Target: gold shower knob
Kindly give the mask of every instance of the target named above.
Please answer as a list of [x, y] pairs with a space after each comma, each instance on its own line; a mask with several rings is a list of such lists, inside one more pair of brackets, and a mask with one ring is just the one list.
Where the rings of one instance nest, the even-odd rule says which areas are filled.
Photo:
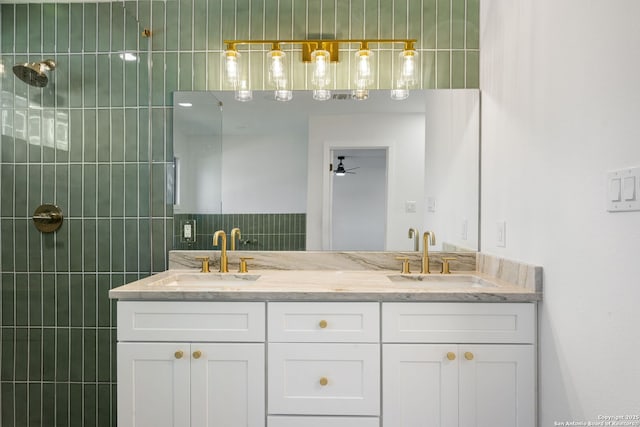
[[183, 351], [179, 350], [174, 353], [174, 355], [176, 359], [180, 359], [182, 358], [184, 354]]
[[201, 351], [198, 350], [193, 352], [193, 358], [195, 359], [199, 359], [202, 355]]
[[447, 359], [452, 361], [456, 359], [456, 354], [453, 352], [448, 352], [447, 355]]
[[471, 352], [465, 352], [464, 355], [465, 359], [468, 360], [473, 360], [474, 358], [474, 354]]
[[328, 325], [327, 321], [325, 320], [321, 320], [319, 323], [319, 327], [323, 329], [327, 327]]
[[325, 377], [321, 377], [319, 381], [319, 384], [322, 386], [326, 386], [328, 383], [328, 379]]

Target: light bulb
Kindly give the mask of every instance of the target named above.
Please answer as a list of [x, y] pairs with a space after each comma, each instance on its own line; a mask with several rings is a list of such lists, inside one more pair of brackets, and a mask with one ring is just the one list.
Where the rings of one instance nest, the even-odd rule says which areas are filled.
[[330, 60], [330, 55], [328, 51], [324, 50], [317, 50], [311, 53], [311, 59], [313, 64], [313, 69], [311, 81], [314, 86], [319, 89], [325, 88], [329, 85], [330, 81], [330, 74], [329, 70]]
[[270, 59], [269, 66], [269, 81], [276, 89], [280, 89], [286, 86], [287, 81], [286, 74], [286, 57], [285, 53], [278, 49], [274, 49], [267, 53], [268, 58]]
[[355, 87], [354, 96], [357, 99], [366, 99], [368, 92], [365, 93], [366, 89], [373, 83], [373, 72], [371, 68], [371, 59], [373, 55], [370, 50], [362, 49], [355, 53], [354, 69], [354, 79]]
[[414, 87], [416, 80], [416, 63], [417, 57], [415, 50], [404, 50], [400, 55], [401, 66], [400, 72], [398, 77], [409, 87]]

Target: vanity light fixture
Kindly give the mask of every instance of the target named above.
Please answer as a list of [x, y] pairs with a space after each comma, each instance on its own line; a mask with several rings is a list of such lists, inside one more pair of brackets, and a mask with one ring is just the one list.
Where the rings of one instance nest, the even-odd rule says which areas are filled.
[[240, 60], [242, 54], [237, 50], [239, 45], [272, 45], [267, 53], [268, 67], [268, 82], [274, 90], [275, 100], [286, 101], [292, 99], [291, 79], [287, 53], [283, 50], [283, 46], [301, 45], [302, 61], [309, 64], [310, 80], [314, 100], [331, 100], [331, 64], [339, 61], [340, 45], [358, 45], [353, 61], [353, 86], [352, 97], [360, 101], [368, 98], [368, 91], [375, 81], [375, 74], [372, 62], [374, 53], [369, 44], [395, 44], [402, 43], [404, 47], [394, 67], [391, 97], [395, 99], [405, 99], [409, 94], [409, 89], [415, 87], [417, 82], [417, 53], [414, 46], [417, 39], [343, 39], [329, 40], [315, 39], [313, 40], [225, 40], [226, 48], [223, 53], [224, 73], [224, 83], [227, 88], [236, 90], [236, 100], [251, 100], [248, 84], [249, 79], [244, 79], [244, 86], [241, 86], [243, 65]]
[[193, 104], [189, 102], [179, 102], [178, 104], [179, 106], [188, 108], [193, 106]]

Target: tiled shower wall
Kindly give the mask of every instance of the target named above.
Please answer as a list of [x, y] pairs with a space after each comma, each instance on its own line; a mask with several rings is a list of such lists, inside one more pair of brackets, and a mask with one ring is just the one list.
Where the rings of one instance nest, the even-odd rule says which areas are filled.
[[[107, 295], [110, 288], [166, 268], [166, 252], [172, 247], [173, 223], [171, 205], [167, 205], [167, 171], [172, 154], [171, 97], [173, 90], [220, 90], [220, 55], [223, 39], [260, 38], [357, 38], [416, 37], [421, 57], [422, 88], [478, 87], [478, 0], [234, 0], [139, 0], [126, 2], [58, 3], [35, 1], [30, 4], [0, 3], [0, 280], [0, 424], [4, 426], [115, 426], [115, 310]], [[58, 64], [46, 89], [32, 88], [15, 78], [10, 70], [15, 63], [53, 58]], [[66, 221], [57, 233], [41, 234], [31, 224], [30, 215], [40, 203], [55, 203], [63, 209]], [[387, 47], [377, 54], [378, 74], [376, 87], [389, 88], [392, 51]], [[264, 88], [264, 54], [260, 51], [249, 53], [253, 89]], [[336, 70], [335, 88], [349, 88], [348, 57]], [[303, 65], [293, 60], [294, 89], [307, 87]], [[118, 54], [126, 50], [138, 54], [138, 62], [123, 62]], [[150, 39], [139, 36], [145, 27], [153, 31]]]

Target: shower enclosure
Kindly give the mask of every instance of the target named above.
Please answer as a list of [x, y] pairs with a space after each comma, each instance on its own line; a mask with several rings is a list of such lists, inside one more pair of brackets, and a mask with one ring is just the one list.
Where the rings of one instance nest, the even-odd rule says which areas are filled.
[[[0, 2], [0, 426], [116, 426], [115, 308], [107, 296], [111, 288], [165, 269], [166, 234], [170, 235], [165, 204], [165, 164], [150, 147], [157, 128], [151, 126], [152, 117], [164, 115], [152, 108], [150, 92], [150, 39], [141, 35], [151, 22], [151, 2], [52, 3], [35, 0], [31, 3]], [[64, 212], [64, 223], [56, 232], [40, 233], [30, 219], [39, 204], [55, 204]]]

